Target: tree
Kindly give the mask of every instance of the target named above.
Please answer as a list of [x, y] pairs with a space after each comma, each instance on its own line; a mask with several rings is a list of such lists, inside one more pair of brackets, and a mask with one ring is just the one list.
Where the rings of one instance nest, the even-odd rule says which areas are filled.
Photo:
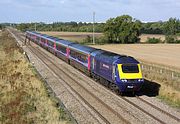
[[128, 15], [124, 15], [122, 16], [117, 16], [119, 17], [109, 19], [106, 23], [104, 27], [104, 33], [106, 37], [107, 37], [109, 41], [117, 43], [134, 43], [139, 41], [138, 37], [140, 34], [141, 22], [132, 18], [132, 17]]
[[164, 31], [166, 35], [176, 35], [176, 32], [177, 34], [180, 28], [179, 25], [180, 25], [180, 21], [175, 18], [170, 18], [164, 25]]
[[115, 41], [115, 38], [114, 40], [116, 31], [114, 24], [115, 26], [115, 20], [114, 22], [115, 19], [114, 18], [110, 18], [109, 21], [108, 19], [104, 27], [104, 33], [108, 40], [109, 41]]
[[160, 21], [156, 22], [152, 22], [142, 23], [141, 33], [150, 34], [163, 34], [163, 26], [164, 22]]

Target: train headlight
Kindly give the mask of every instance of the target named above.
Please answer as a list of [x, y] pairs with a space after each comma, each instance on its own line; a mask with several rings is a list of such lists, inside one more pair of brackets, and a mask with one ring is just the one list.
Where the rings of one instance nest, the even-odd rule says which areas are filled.
[[144, 79], [138, 79], [138, 82], [144, 82]]
[[123, 79], [120, 81], [124, 82], [127, 82], [127, 79]]

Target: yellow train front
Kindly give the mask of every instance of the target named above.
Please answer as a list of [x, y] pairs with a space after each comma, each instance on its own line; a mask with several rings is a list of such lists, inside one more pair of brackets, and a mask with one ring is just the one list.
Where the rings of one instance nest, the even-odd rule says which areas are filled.
[[102, 80], [104, 79], [107, 81], [103, 81], [108, 84], [111, 90], [120, 91], [121, 93], [126, 92], [134, 92], [139, 91], [142, 86], [144, 82], [144, 80], [142, 76], [142, 72], [141, 69], [140, 64], [137, 60], [132, 57], [123, 55], [116, 54], [111, 52], [100, 50], [92, 53], [91, 54], [91, 69], [93, 77], [94, 78]]
[[115, 80], [120, 90], [120, 91], [125, 92], [131, 91], [134, 92], [139, 91], [142, 86], [144, 82], [144, 80], [142, 76], [141, 67], [139, 63], [138, 62], [135, 62], [131, 63], [123, 63], [117, 64], [117, 68]]

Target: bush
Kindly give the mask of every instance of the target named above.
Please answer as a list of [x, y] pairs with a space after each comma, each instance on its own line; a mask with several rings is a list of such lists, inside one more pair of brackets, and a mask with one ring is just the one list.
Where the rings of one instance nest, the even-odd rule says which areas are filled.
[[162, 42], [161, 39], [159, 39], [152, 37], [154, 38], [148, 38], [146, 42], [149, 43], [154, 44]]
[[180, 40], [177, 39], [177, 36], [173, 35], [167, 35], [165, 39], [165, 42], [168, 43], [180, 43]]
[[112, 43], [106, 38], [108, 37], [102, 36], [97, 38], [96, 36], [95, 40], [95, 44], [102, 44], [100, 45], [105, 44]]
[[[109, 42], [108, 42], [107, 38], [104, 36], [100, 36], [102, 37], [95, 37], [95, 44], [102, 44], [111, 43]], [[93, 42], [93, 37], [88, 35], [86, 39], [82, 40], [84, 41], [80, 43], [82, 44], [92, 44]]]
[[80, 44], [91, 44], [93, 39], [92, 37], [88, 35], [83, 41], [84, 42], [80, 42]]
[[179, 44], [180, 42], [180, 40], [175, 40], [177, 41], [175, 42]]
[[3, 30], [4, 27], [2, 27], [4, 26], [0, 24], [0, 30]]

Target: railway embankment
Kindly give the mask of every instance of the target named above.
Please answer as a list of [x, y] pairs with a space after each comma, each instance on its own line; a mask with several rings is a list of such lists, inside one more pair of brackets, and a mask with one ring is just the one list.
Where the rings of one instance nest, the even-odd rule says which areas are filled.
[[142, 90], [148, 95], [151, 96], [158, 96], [159, 98], [164, 100], [171, 105], [176, 107], [180, 108], [180, 70], [176, 69], [172, 67], [165, 66], [157, 64], [150, 63], [148, 62], [143, 62], [142, 60], [142, 69], [144, 77], [147, 79], [144, 86]]
[[7, 31], [3, 31], [0, 35], [0, 123], [20, 123], [53, 123], [62, 124], [71, 123], [69, 118], [64, 111], [63, 107], [59, 107], [59, 101], [50, 95], [50, 92], [48, 92], [44, 82], [38, 74], [34, 67], [26, 60], [26, 56], [23, 55], [22, 50], [17, 45], [15, 40]]

